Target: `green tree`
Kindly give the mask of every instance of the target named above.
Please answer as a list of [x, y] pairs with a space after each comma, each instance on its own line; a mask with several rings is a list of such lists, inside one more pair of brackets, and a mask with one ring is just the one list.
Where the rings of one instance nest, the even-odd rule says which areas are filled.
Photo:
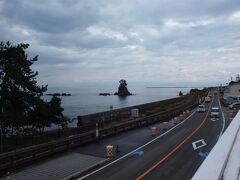
[[44, 133], [45, 127], [50, 127], [52, 123], [51, 115], [50, 111], [50, 107], [48, 103], [39, 98], [35, 98], [35, 102], [32, 110], [29, 117], [30, 121], [30, 125], [32, 126], [31, 131], [32, 129], [32, 134], [37, 131], [41, 133], [42, 134]]
[[179, 93], [179, 96], [183, 96], [183, 94], [181, 90]]
[[53, 97], [49, 103], [50, 107], [51, 116], [52, 118], [52, 122], [60, 127], [60, 125], [62, 129], [65, 128], [70, 121], [67, 117], [63, 116], [63, 110], [64, 110], [61, 106], [61, 99], [56, 96], [53, 96]]
[[1, 114], [0, 119], [2, 128], [11, 128], [13, 132], [18, 133], [24, 125], [28, 124], [29, 117], [29, 113], [34, 110], [35, 99], [40, 97], [47, 89], [47, 86], [37, 86], [36, 76], [38, 75], [38, 72], [34, 72], [31, 68], [31, 65], [37, 60], [37, 56], [29, 60], [25, 51], [29, 46], [28, 44], [20, 44], [16, 46], [11, 45], [9, 42], [5, 43], [1, 42], [0, 45], [0, 67], [1, 71], [0, 76], [1, 81], [0, 88], [0, 106]]
[[57, 103], [53, 103], [57, 100], [54, 97], [49, 103], [42, 100], [41, 97], [46, 90], [47, 92], [47, 86], [38, 86], [36, 78], [39, 72], [31, 70], [31, 66], [38, 60], [38, 55], [31, 59], [28, 57], [25, 51], [29, 46], [29, 44], [19, 44], [15, 46], [10, 44], [9, 42], [3, 43], [2, 41], [0, 44], [0, 113], [1, 137], [7, 135], [5, 134], [9, 132], [6, 130], [11, 130], [12, 134], [18, 135], [23, 130], [26, 125], [31, 125], [32, 129], [37, 129], [40, 131], [44, 131], [44, 127], [49, 127], [52, 123], [56, 122], [56, 118], [61, 118], [64, 116], [62, 114], [63, 108], [61, 108], [61, 99]]

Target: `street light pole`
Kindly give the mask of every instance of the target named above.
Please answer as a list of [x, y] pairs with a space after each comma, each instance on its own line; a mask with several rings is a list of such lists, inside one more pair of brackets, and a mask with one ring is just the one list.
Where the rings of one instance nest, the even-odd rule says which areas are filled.
[[113, 107], [114, 106], [110, 105], [110, 122], [112, 122], [112, 113]]
[[[1, 144], [0, 148], [0, 152], [3, 152], [3, 133], [2, 128], [3, 130], [3, 125], [2, 118], [0, 118], [0, 146]], [[5, 75], [5, 73], [3, 67], [0, 67], [1, 82], [2, 84], [2, 77], [6, 76]], [[3, 114], [3, 107], [1, 107], [1, 114]], [[2, 98], [0, 95], [0, 99], [2, 102]], [[3, 90], [1, 88], [0, 86], [0, 90]]]
[[[3, 150], [3, 125], [2, 118], [0, 118], [0, 151], [2, 154]], [[3, 108], [1, 108], [1, 115], [3, 112]], [[1, 98], [1, 97], [0, 96], [0, 98]]]
[[3, 146], [2, 135], [3, 135], [2, 130], [2, 122], [0, 120], [0, 147], [1, 147], [0, 151], [2, 154], [3, 150]]
[[99, 138], [99, 132], [98, 123], [96, 123], [96, 139], [98, 142]]

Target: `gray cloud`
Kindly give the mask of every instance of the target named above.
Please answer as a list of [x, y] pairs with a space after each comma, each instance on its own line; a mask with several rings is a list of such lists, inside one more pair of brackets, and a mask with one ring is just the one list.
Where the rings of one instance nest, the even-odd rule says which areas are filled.
[[59, 1], [43, 1], [39, 0], [35, 1], [25, 0], [26, 1], [15, 0], [10, 1], [3, 1], [1, 10], [1, 14], [5, 16], [9, 23], [14, 24], [20, 24], [25, 26], [36, 31], [50, 33], [54, 34], [57, 33], [63, 33], [71, 31], [75, 29], [75, 28], [79, 29], [83, 29], [92, 24], [96, 23], [98, 20], [98, 12], [97, 3], [93, 4], [86, 4], [82, 1], [77, 1], [70, 4], [62, 3]]
[[72, 0], [68, 1], [60, 0], [45, 1], [39, 0], [35, 1], [27, 0], [2, 0], [0, 4], [0, 40], [14, 43], [25, 42], [31, 45], [28, 51], [30, 56], [39, 55], [39, 62], [33, 67], [40, 71], [40, 81], [49, 84], [60, 84], [66, 81], [74, 83], [105, 81], [113, 81], [117, 79], [124, 78], [134, 82], [144, 82], [163, 83], [168, 81], [173, 83], [186, 82], [206, 82], [217, 83], [228, 78], [231, 73], [236, 73], [240, 66], [238, 62], [240, 45], [239, 39], [240, 17], [240, 5], [238, 0], [203, 0], [199, 2], [189, 0], [177, 1], [173, 0], [165, 1], [153, 0], [149, 1], [141, 0], [102, 1], [92, 0]]

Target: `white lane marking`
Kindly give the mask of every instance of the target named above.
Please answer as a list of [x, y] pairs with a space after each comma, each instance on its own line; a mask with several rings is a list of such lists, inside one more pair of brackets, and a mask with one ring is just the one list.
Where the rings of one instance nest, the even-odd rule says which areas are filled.
[[218, 100], [219, 106], [222, 116], [223, 121], [221, 133], [220, 133], [219, 137], [221, 137], [223, 133], [225, 126], [225, 117], [223, 113], [223, 112], [220, 101], [219, 94], [218, 95]]
[[219, 118], [211, 118], [211, 122], [212, 120], [214, 122], [219, 120]]
[[176, 128], [181, 125], [192, 116], [196, 113], [197, 108], [195, 108], [195, 110], [184, 120], [177, 125], [170, 129], [164, 133], [160, 135], [152, 140], [130, 152], [119, 158], [104, 166], [84, 176], [78, 179], [79, 180], [81, 180], [88, 177], [89, 176], [95, 174], [95, 173], [100, 171], [113, 164], [130, 155], [136, 151], [137, 151], [152, 143], [158, 139], [162, 137], [170, 132]]
[[198, 149], [207, 145], [205, 141], [202, 139], [199, 140], [192, 143], [192, 145], [194, 150]]

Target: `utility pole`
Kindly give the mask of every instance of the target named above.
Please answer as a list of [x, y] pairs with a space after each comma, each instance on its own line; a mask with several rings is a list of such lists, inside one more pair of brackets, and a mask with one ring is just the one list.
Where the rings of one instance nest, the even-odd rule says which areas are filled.
[[[2, 123], [3, 118], [1, 116], [0, 118], [0, 151], [2, 154], [3, 150], [3, 121]], [[3, 107], [1, 107], [1, 115], [3, 112]]]
[[113, 107], [114, 106], [110, 105], [110, 122], [112, 122], [112, 113]]
[[98, 123], [96, 123], [96, 139], [98, 142], [99, 138], [99, 130]]
[[[3, 121], [2, 123], [3, 118], [1, 116], [0, 119], [0, 152], [3, 152]], [[3, 67], [0, 67], [0, 76], [1, 74], [3, 78], [5, 75], [5, 73]], [[0, 110], [1, 110], [1, 114], [3, 114], [3, 105]], [[0, 97], [0, 101], [2, 99], [1, 95]], [[0, 86], [0, 92], [2, 90]], [[1, 81], [2, 84], [2, 79], [0, 79]]]
[[2, 122], [0, 120], [0, 147], [1, 147], [0, 151], [2, 154], [3, 150], [3, 142], [2, 135], [3, 137], [2, 128]]

